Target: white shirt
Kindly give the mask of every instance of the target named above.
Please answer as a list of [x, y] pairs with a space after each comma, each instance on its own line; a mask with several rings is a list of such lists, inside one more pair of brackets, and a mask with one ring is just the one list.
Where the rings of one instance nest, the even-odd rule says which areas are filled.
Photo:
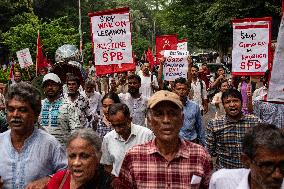
[[84, 90], [82, 93], [84, 97], [85, 95], [89, 102], [89, 108], [90, 108], [89, 110], [91, 115], [97, 115], [97, 112], [99, 112], [102, 106], [101, 101], [102, 96], [101, 95], [99, 92], [95, 91], [94, 92], [90, 97], [87, 96], [85, 92]]
[[[194, 95], [193, 93], [193, 98], [192, 100], [199, 105], [200, 109], [200, 110], [204, 110], [202, 103], [202, 97], [203, 95], [203, 99], [207, 99], [207, 94], [205, 82], [201, 80], [197, 79], [197, 81], [195, 82], [192, 81], [191, 84], [191, 88], [193, 89]], [[201, 88], [200, 81], [201, 81], [203, 86], [202, 93], [201, 92]]]
[[265, 86], [263, 86], [259, 88], [254, 91], [252, 98], [253, 101], [260, 100], [264, 100], [264, 96], [267, 95], [268, 90], [267, 89]]
[[[141, 79], [141, 86], [139, 90], [139, 91], [144, 97], [148, 98], [152, 96], [153, 92], [151, 84], [151, 82], [153, 82], [154, 86], [158, 87], [158, 83], [157, 79], [155, 75], [151, 76], [151, 74], [149, 76], [145, 76], [142, 74], [139, 75]], [[151, 81], [151, 78], [152, 76], [152, 80], [154, 81]]]
[[135, 124], [143, 126], [146, 126], [146, 120], [145, 122], [147, 107], [147, 98], [141, 95], [139, 98], [133, 98], [130, 93], [126, 93], [126, 94], [121, 93], [118, 95], [122, 103], [126, 104], [128, 107], [130, 111], [132, 119], [132, 122]]
[[118, 176], [124, 158], [127, 151], [132, 147], [139, 144], [142, 144], [154, 138], [154, 135], [151, 130], [145, 127], [139, 126], [140, 125], [131, 124], [131, 133], [129, 137], [126, 141], [114, 130], [106, 134], [104, 138], [103, 137], [102, 148], [102, 156], [100, 162], [101, 164], [108, 165], [112, 165], [113, 167], [112, 174], [116, 176]]
[[[250, 189], [249, 182], [249, 177], [250, 169], [221, 169], [214, 173], [213, 174], [210, 180], [209, 189]], [[284, 184], [282, 184], [281, 189], [284, 189]]]

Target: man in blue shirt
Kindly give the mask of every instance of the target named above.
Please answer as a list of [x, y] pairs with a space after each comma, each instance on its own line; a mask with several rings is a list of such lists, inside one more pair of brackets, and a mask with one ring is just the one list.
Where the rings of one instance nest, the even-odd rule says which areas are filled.
[[0, 189], [30, 189], [34, 188], [43, 189], [49, 180], [49, 176], [60, 170], [67, 168], [67, 161], [65, 151], [57, 140], [51, 135], [41, 129], [37, 129], [34, 125], [36, 125], [41, 109], [41, 96], [39, 91], [31, 85], [24, 82], [13, 85], [9, 88], [6, 99], [7, 115], [7, 120], [11, 129], [5, 132], [0, 134]]
[[179, 134], [181, 138], [204, 145], [205, 145], [205, 137], [204, 130], [202, 126], [202, 122], [201, 113], [199, 106], [188, 98], [189, 91], [189, 87], [188, 83], [185, 78], [177, 78], [174, 83], [174, 92], [178, 95], [184, 106], [183, 109], [184, 118], [183, 125], [181, 129]]

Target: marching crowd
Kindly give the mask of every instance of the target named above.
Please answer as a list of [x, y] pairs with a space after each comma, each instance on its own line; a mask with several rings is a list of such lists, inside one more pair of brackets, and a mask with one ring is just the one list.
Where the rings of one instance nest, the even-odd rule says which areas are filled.
[[[200, 68], [189, 60], [188, 77], [176, 79], [168, 82], [163, 80], [163, 59], [155, 75], [151, 70], [150, 64], [146, 62], [137, 70], [97, 79], [90, 66], [88, 79], [82, 84], [79, 77], [69, 73], [64, 84], [59, 76], [51, 72], [44, 75], [42, 82], [43, 97], [37, 88], [22, 80], [20, 71], [14, 73], [15, 80], [0, 97], [0, 189], [106, 189], [110, 188], [125, 189], [139, 188], [150, 189], [208, 189], [284, 189], [283, 179], [284, 175], [284, 104], [267, 101], [269, 70], [265, 73], [262, 86], [252, 86], [249, 78], [243, 77], [236, 83], [236, 78], [226, 75], [223, 67], [218, 68], [214, 79], [207, 78], [210, 72], [205, 62]], [[217, 111], [205, 126], [203, 120], [211, 106]]]

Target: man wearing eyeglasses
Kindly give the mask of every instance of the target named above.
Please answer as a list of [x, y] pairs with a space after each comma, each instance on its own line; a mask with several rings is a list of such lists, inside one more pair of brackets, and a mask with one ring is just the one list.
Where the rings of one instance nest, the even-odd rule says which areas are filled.
[[241, 158], [243, 163], [246, 167], [246, 169], [222, 169], [214, 173], [211, 179], [209, 189], [284, 189], [283, 179], [284, 177], [284, 132], [278, 128], [274, 125], [260, 123], [259, 125], [252, 128], [247, 132], [245, 136], [243, 141], [242, 154]]
[[110, 132], [103, 138], [102, 149], [102, 155], [100, 163], [104, 165], [106, 171], [111, 172], [113, 175], [118, 176], [122, 162], [124, 158], [126, 151], [135, 145], [142, 144], [152, 139], [154, 136], [151, 130], [145, 127], [137, 125], [132, 123], [132, 119], [130, 115], [130, 110], [126, 104], [118, 103], [113, 104], [108, 108], [109, 120], [114, 130]]

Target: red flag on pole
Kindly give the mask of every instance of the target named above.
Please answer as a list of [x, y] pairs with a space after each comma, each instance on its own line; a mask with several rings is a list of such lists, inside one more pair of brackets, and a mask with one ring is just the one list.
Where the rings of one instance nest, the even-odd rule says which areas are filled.
[[177, 50], [177, 45], [178, 41], [176, 33], [175, 35], [168, 35], [156, 36], [156, 64], [158, 65], [160, 62], [160, 58], [162, 58], [164, 49], [165, 50]]
[[8, 79], [9, 80], [13, 82], [14, 78], [14, 73], [13, 75], [14, 69], [14, 64], [12, 63], [10, 67], [10, 71]]
[[149, 46], [148, 49], [148, 50], [146, 54], [146, 58], [147, 60], [150, 64], [151, 68], [153, 68], [155, 64], [154, 57], [152, 52]]
[[40, 34], [38, 30], [37, 46], [36, 64], [36, 74], [37, 76], [38, 72], [41, 68], [48, 67], [48, 62], [46, 58], [44, 56], [42, 50], [42, 46], [40, 38]]

